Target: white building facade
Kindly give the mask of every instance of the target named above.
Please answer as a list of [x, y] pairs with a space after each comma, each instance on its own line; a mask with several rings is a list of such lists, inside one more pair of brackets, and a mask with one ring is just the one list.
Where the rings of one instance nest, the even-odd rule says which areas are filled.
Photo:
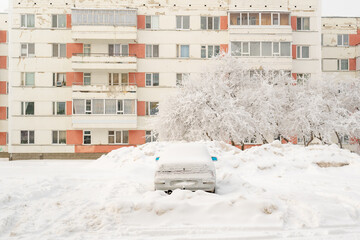
[[[123, 146], [135, 146], [156, 139], [151, 130], [150, 120], [157, 112], [157, 106], [168, 95], [173, 93], [184, 76], [201, 72], [211, 56], [226, 52], [243, 59], [255, 70], [265, 67], [277, 71], [286, 71], [298, 80], [314, 77], [320, 78], [324, 69], [321, 46], [321, 6], [319, 0], [274, 0], [270, 1], [210, 0], [191, 1], [177, 0], [144, 1], [76, 0], [23, 0], [10, 2], [9, 15], [0, 16], [0, 144], [3, 152], [11, 153], [15, 159], [26, 156], [50, 158], [94, 157]], [[4, 107], [9, 109], [4, 116]], [[9, 87], [3, 90], [9, 81]], [[5, 21], [8, 16], [8, 25]]]

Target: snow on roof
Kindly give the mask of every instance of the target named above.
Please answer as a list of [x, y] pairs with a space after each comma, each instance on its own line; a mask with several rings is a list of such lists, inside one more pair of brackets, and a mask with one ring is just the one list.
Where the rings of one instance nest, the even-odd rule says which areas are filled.
[[172, 144], [167, 147], [166, 148], [162, 154], [160, 154], [160, 159], [158, 160], [162, 163], [180, 163], [178, 162], [185, 163], [207, 163], [211, 162], [211, 157], [206, 146], [202, 144], [198, 143], [175, 143], [177, 144]]

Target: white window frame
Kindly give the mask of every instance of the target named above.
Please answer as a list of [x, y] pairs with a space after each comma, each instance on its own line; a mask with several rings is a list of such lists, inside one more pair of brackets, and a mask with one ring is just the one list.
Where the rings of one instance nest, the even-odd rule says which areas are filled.
[[[200, 26], [202, 30], [220, 30], [220, 17], [218, 16], [201, 16], [200, 19]], [[209, 19], [212, 19], [212, 28], [209, 28], [208, 23], [209, 23]], [[202, 27], [202, 22], [204, 18], [205, 20], [205, 28]], [[216, 27], [215, 23], [215, 19], [218, 19], [218, 23]]]
[[[337, 62], [337, 70], [340, 71], [349, 71], [349, 59], [338, 59]], [[342, 69], [342, 61], [347, 61], [347, 64], [348, 68], [346, 69]]]
[[[21, 86], [31, 87], [35, 86], [35, 72], [22, 72], [21, 75]], [[27, 78], [28, 74], [33, 74], [34, 78], [34, 82], [31, 86], [30, 83], [28, 86], [27, 82]]]
[[[20, 144], [25, 144], [23, 145], [28, 144], [35, 144], [35, 131], [33, 130], [20, 130]], [[27, 141], [28, 142], [24, 143], [21, 142], [22, 138], [22, 132], [27, 132]], [[33, 138], [33, 142], [30, 142], [30, 134], [32, 131]]]
[[[153, 29], [151, 30], [159, 29], [159, 16], [157, 15], [146, 15], [145, 18], [145, 29]], [[156, 22], [157, 22], [157, 27], [156, 24], [153, 23]], [[150, 24], [150, 27], [148, 27], [148, 24]], [[150, 21], [150, 22], [147, 21], [151, 20]], [[155, 20], [156, 19], [158, 20]]]
[[[23, 57], [35, 57], [35, 43], [21, 43], [20, 52], [20, 56]], [[32, 53], [30, 53], [30, 47], [28, 46], [33, 45], [34, 52]], [[26, 47], [23, 49], [26, 49], [26, 53], [23, 54], [22, 51], [23, 47]]]
[[[310, 17], [297, 17], [296, 24], [296, 30], [299, 31], [310, 31], [311, 27]], [[306, 18], [307, 19], [309, 20], [309, 29], [305, 29], [304, 26], [305, 26], [304, 22]], [[301, 23], [300, 30], [298, 27], [298, 22], [300, 18]]]
[[[52, 130], [52, 137], [51, 141], [53, 145], [66, 145], [66, 130]], [[61, 142], [60, 144], [60, 132], [65, 133], [65, 142]], [[56, 138], [56, 142], [54, 142], [54, 133], [55, 131], [57, 135]]]
[[154, 115], [151, 111], [151, 104], [154, 103], [157, 105], [157, 109], [159, 105], [159, 102], [145, 102], [146, 114], [144, 115], [149, 116], [156, 116], [158, 113], [158, 109]]
[[83, 56], [91, 56], [91, 44], [83, 44]]
[[[182, 16], [176, 16], [176, 29], [179, 30], [190, 30], [190, 16], [180, 15]], [[189, 20], [189, 28], [184, 28], [184, 24], [185, 26], [184, 22], [187, 17]], [[180, 19], [180, 28], [177, 23], [178, 23], [178, 19]]]
[[[108, 144], [119, 145], [129, 144], [129, 131], [127, 130], [109, 130], [108, 133]], [[121, 142], [117, 142], [116, 139], [117, 141], [117, 134], [120, 134], [121, 136]], [[124, 141], [124, 135], [125, 131], [127, 134], [127, 142]], [[110, 137], [113, 137], [114, 138], [114, 142], [112, 144], [109, 140]], [[110, 133], [113, 132], [112, 134]]]
[[[92, 144], [92, 140], [91, 131], [89, 130], [83, 130], [83, 145], [91, 145]], [[85, 136], [90, 137], [90, 143], [85, 143]]]
[[[108, 55], [111, 56], [117, 57], [118, 56], [125, 56], [125, 57], [129, 56], [129, 44], [108, 44]], [[110, 46], [112, 46], [112, 53], [110, 50]]]
[[[186, 45], [182, 44], [178, 44], [176, 45], [177, 53], [177, 58], [190, 58], [190, 45], [184, 44]], [[188, 49], [188, 56], [181, 56], [182, 51], [181, 53], [181, 51], [182, 47], [186, 47], [187, 45]]]
[[246, 137], [244, 140], [244, 144], [257, 144], [257, 139], [254, 135], [254, 137]]
[[[62, 102], [53, 102], [52, 105], [53, 111], [53, 115], [57, 115], [62, 116], [66, 115], [67, 106], [66, 105], [66, 101], [62, 101]], [[60, 114], [58, 113], [59, 105], [61, 103], [63, 103], [65, 107], [64, 110], [64, 114]]]
[[[238, 54], [240, 55], [233, 55], [231, 56], [242, 57], [252, 57], [256, 58], [265, 57], [267, 58], [272, 57], [278, 57], [287, 58], [291, 57], [291, 44], [290, 42], [272, 42], [272, 54], [269, 56], [262, 56], [262, 43], [268, 41], [256, 42], [257, 41], [251, 42], [246, 42], [234, 41], [230, 43], [230, 53], [233, 54], [232, 43], [236, 42], [237, 43], [241, 43], [241, 48], [239, 53]], [[251, 49], [250, 44], [255, 42], [258, 43], [260, 43], [260, 56], [251, 56]], [[290, 54], [285, 56], [282, 56], [281, 48], [281, 44], [285, 44], [286, 43], [289, 45], [289, 50]], [[274, 52], [274, 45], [277, 44], [278, 44], [279, 48], [279, 51], [278, 52]], [[245, 53], [244, 50], [247, 49], [247, 50]], [[246, 48], [244, 47], [247, 46]]]
[[[201, 53], [200, 57], [203, 59], [205, 59], [215, 57], [219, 55], [220, 53], [220, 45], [202, 45], [201, 48]], [[203, 57], [203, 50], [205, 50], [205, 57]], [[209, 47], [212, 47], [212, 51], [210, 52]], [[218, 53], [216, 53], [215, 49], [218, 48]], [[211, 57], [209, 54], [210, 53], [213, 55]]]
[[[146, 73], [145, 76], [145, 86], [148, 87], [158, 87], [159, 85], [160, 80], [159, 75], [160, 77], [159, 73]], [[157, 85], [154, 85], [154, 75], [157, 75], [158, 76], [158, 80]], [[150, 84], [148, 84], [148, 77], [150, 77]]]
[[[349, 34], [338, 34], [337, 37], [337, 46], [342, 47], [348, 47], [349, 45]], [[346, 44], [345, 39], [347, 36], [347, 42]], [[340, 40], [341, 42], [338, 41]]]
[[[58, 87], [66, 86], [66, 73], [53, 73], [53, 86]], [[60, 79], [62, 80], [59, 80]]]
[[[297, 59], [310, 59], [310, 46], [297, 46], [296, 48], [297, 50], [296, 55]], [[309, 56], [307, 57], [303, 57], [303, 54], [304, 48], [308, 48]]]
[[[84, 104], [85, 110], [84, 108], [85, 115], [91, 115], [92, 113], [92, 99], [85, 99], [85, 106]], [[90, 103], [90, 105], [87, 104]]]
[[309, 73], [298, 73], [297, 72], [296, 77], [297, 84], [302, 85], [306, 82], [311, 78], [311, 74]]
[[[52, 57], [59, 58], [64, 58], [68, 57], [66, 55], [66, 44], [57, 43], [53, 43], [52, 46]], [[57, 47], [57, 57], [55, 53], [54, 55], [54, 49], [56, 49]], [[61, 50], [64, 48], [65, 49], [63, 53], [62, 52]]]
[[[145, 49], [145, 54], [146, 56], [144, 57], [149, 58], [159, 58], [159, 45], [157, 44], [146, 44]], [[154, 56], [154, 46], [157, 46], [158, 51], [157, 52], [157, 56]], [[150, 56], [149, 57], [148, 52], [147, 49], [149, 48], [151, 48]]]
[[[176, 73], [176, 86], [182, 86], [183, 79], [187, 77], [189, 77], [190, 74], [188, 73]], [[181, 79], [179, 78], [181, 75]]]
[[[111, 86], [125, 86], [129, 85], [129, 78], [128, 73], [109, 73], [108, 81], [108, 85]], [[118, 82], [116, 85], [114, 82], [114, 75], [117, 74], [118, 74]], [[124, 75], [126, 79], [126, 83], [123, 83], [123, 79]]]
[[84, 72], [83, 75], [83, 85], [88, 86], [86, 85], [91, 85], [91, 73], [88, 73]]
[[[21, 14], [20, 23], [20, 27], [23, 28], [35, 28], [35, 14]], [[29, 17], [32, 17], [34, 22], [34, 26], [29, 26], [29, 22], [28, 21]], [[24, 17], [24, 25], [21, 23], [23, 23], [22, 19], [23, 20]]]
[[340, 140], [342, 144], [346, 144], [346, 145], [350, 144], [350, 139], [349, 135], [345, 134], [346, 135], [340, 135]]
[[156, 142], [158, 138], [158, 134], [155, 134], [154, 131], [150, 130], [146, 130], [145, 133], [145, 142], [148, 143], [152, 142]]
[[[31, 102], [27, 101], [28, 102], [21, 102], [21, 115], [26, 116], [34, 116], [35, 114], [35, 102]], [[33, 103], [34, 108], [33, 111], [34, 111], [33, 114], [26, 114], [26, 108], [27, 104], [30, 104], [28, 103]]]
[[[73, 99], [73, 114], [76, 115], [120, 115], [118, 114], [125, 115], [137, 115], [137, 104], [135, 99], [95, 99], [97, 100], [103, 100], [104, 104], [104, 109], [103, 113], [93, 113], [93, 101], [94, 99]], [[115, 100], [116, 102], [115, 109], [114, 113], [106, 113], [106, 100]], [[84, 106], [83, 113], [76, 113], [75, 110], [75, 106], [74, 102], [77, 101], [81, 101], [79, 100], [84, 101]], [[134, 108], [134, 112], [130, 113], [125, 113], [125, 107], [126, 101], [131, 101]]]
[[[52, 26], [50, 27], [55, 28], [60, 28], [62, 29], [67, 27], [67, 18], [66, 14], [52, 14], [52, 19], [51, 17], [52, 21], [51, 19], [52, 23]], [[60, 21], [61, 19], [65, 20], [65, 23], [63, 27], [60, 27]], [[56, 18], [56, 21], [54, 25], [54, 22], [54, 18]]]

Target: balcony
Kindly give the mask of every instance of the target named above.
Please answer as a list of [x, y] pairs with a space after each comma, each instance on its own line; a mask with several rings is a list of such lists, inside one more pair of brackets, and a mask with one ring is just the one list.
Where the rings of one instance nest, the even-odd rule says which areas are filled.
[[85, 40], [115, 40], [118, 42], [124, 41], [125, 42], [136, 41], [137, 37], [137, 11], [134, 9], [125, 9], [121, 10], [117, 9], [72, 9], [72, 38], [78, 40], [76, 39]]
[[129, 129], [136, 128], [137, 126], [137, 116], [135, 115], [73, 115], [72, 118], [72, 124], [73, 128], [84, 129], [89, 128], [87, 129], [106, 128], [120, 128]]
[[116, 98], [121, 97], [119, 98], [136, 99], [137, 97], [137, 87], [135, 81], [134, 83], [120, 84], [121, 85], [111, 86], [102, 84], [88, 85], [84, 85], [81, 83], [73, 83], [72, 88], [72, 99], [86, 99], [90, 98], [97, 99]]
[[74, 54], [72, 57], [72, 67], [74, 70], [87, 71], [85, 70], [98, 71], [106, 71], [106, 70], [118, 72], [131, 72], [137, 70], [137, 59], [135, 54], [124, 54], [110, 55], [107, 53], [96, 53], [86, 54], [83, 53], [79, 54]]

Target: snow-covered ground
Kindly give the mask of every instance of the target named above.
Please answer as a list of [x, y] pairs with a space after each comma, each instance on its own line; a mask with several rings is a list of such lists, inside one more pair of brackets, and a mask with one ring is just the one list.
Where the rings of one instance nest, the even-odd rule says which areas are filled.
[[282, 145], [278, 142], [250, 149], [243, 152], [227, 144], [218, 142], [207, 142], [210, 153], [219, 159], [216, 164], [217, 174], [217, 194], [212, 194], [201, 191], [194, 192], [177, 190], [170, 195], [157, 191], [153, 191], [153, 180], [156, 163], [155, 158], [169, 143], [151, 143], [135, 148], [122, 148], [114, 151], [96, 161], [28, 161], [0, 162], [0, 239], [84, 239], [88, 240], [103, 239], [278, 239], [282, 238], [297, 239], [340, 239], [353, 240], [360, 239], [360, 156], [334, 146], [311, 146], [307, 148], [300, 146]]

